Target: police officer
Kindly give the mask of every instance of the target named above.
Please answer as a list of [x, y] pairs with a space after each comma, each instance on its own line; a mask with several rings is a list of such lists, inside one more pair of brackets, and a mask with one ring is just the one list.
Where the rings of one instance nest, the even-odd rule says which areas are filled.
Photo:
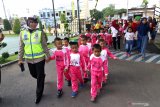
[[18, 64], [20, 65], [23, 64], [23, 56], [28, 64], [28, 65], [31, 76], [37, 80], [36, 96], [35, 103], [38, 104], [41, 100], [44, 88], [45, 74], [45, 70], [44, 72], [45, 66], [45, 61], [49, 61], [50, 54], [49, 53], [47, 46], [46, 38], [43, 32], [37, 29], [38, 21], [39, 20], [35, 17], [29, 17], [27, 22], [28, 26], [28, 28], [22, 30], [20, 34], [20, 39], [19, 56], [19, 60]]

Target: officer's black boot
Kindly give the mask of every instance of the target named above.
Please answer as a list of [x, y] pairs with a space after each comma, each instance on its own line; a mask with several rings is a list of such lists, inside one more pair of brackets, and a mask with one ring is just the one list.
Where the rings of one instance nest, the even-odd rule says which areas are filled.
[[37, 78], [37, 85], [36, 98], [35, 103], [38, 104], [41, 100], [43, 93], [44, 87], [45, 75], [39, 78]]

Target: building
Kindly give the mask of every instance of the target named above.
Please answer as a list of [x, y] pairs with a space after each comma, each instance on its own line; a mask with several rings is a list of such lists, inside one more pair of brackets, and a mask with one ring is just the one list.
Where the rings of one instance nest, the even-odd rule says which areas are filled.
[[[128, 16], [130, 17], [134, 17], [139, 16], [144, 17], [145, 16], [145, 12], [144, 8], [132, 8], [128, 10]], [[155, 14], [155, 7], [151, 7], [153, 8], [147, 8], [146, 16], [151, 16], [152, 18]]]
[[90, 17], [89, 3], [89, 1], [87, 0], [83, 0], [83, 2], [81, 3], [83, 3], [81, 7], [80, 18], [81, 19], [89, 19]]
[[[42, 22], [42, 24], [46, 26], [47, 28], [49, 26], [54, 27], [54, 18], [53, 9], [45, 8], [41, 10], [39, 10], [39, 16]], [[55, 9], [55, 16], [57, 23], [58, 24], [62, 23], [60, 21], [60, 17], [61, 13], [64, 13], [67, 19], [68, 20], [72, 20], [72, 10], [71, 9], [67, 9], [63, 7], [59, 7], [61, 8]], [[77, 17], [77, 10], [75, 10], [75, 17]]]

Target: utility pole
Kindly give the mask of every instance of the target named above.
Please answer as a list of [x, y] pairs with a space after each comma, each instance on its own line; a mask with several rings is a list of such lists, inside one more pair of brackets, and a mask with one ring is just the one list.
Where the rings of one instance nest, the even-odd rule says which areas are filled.
[[78, 20], [79, 30], [79, 34], [81, 34], [81, 26], [80, 15], [80, 11], [79, 0], [77, 0], [77, 9], [78, 13], [77, 11], [78, 15]]
[[127, 20], [128, 18], [128, 13], [129, 15], [128, 10], [128, 0], [127, 1]]
[[54, 0], [52, 0], [53, 10], [54, 21], [55, 29], [55, 34], [57, 38], [57, 29], [56, 20], [55, 13]]
[[6, 20], [7, 18], [6, 12], [5, 8], [4, 1], [2, 0], [3, 8], [5, 16]]

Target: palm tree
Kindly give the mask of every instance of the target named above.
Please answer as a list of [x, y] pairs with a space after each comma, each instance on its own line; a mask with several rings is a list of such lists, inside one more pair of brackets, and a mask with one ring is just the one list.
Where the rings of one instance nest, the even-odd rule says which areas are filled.
[[143, 0], [142, 5], [144, 8], [145, 18], [147, 16], [147, 12], [148, 2], [149, 4], [148, 0]]

